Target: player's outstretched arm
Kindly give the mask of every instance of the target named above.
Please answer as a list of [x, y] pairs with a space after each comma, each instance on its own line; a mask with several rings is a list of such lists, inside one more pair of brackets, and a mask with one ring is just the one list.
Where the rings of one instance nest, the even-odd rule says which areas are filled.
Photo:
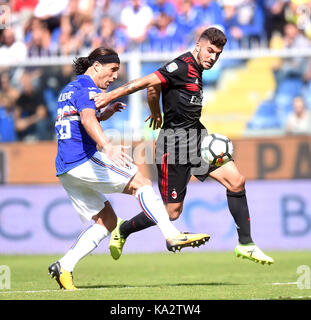
[[112, 101], [119, 98], [133, 93], [151, 86], [161, 84], [161, 80], [153, 73], [152, 73], [148, 75], [147, 76], [130, 81], [119, 87], [109, 92], [105, 93], [101, 93], [94, 97], [96, 108], [99, 109], [104, 107]]
[[151, 115], [146, 118], [145, 121], [146, 123], [149, 119], [150, 120], [149, 127], [153, 127], [153, 130], [161, 128], [162, 122], [162, 117], [161, 112], [160, 103], [161, 85], [156, 85], [147, 88], [147, 99], [151, 114]]

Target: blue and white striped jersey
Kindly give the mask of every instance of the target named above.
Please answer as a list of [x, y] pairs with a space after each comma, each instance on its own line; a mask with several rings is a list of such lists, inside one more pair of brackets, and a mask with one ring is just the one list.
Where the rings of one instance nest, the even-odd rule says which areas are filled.
[[94, 100], [90, 100], [90, 98], [101, 91], [95, 84], [89, 75], [80, 75], [75, 78], [77, 79], [68, 84], [59, 95], [58, 102], [57, 118], [56, 121], [55, 126], [58, 142], [58, 148], [55, 162], [56, 168], [56, 175], [58, 176], [83, 163], [93, 156], [96, 151], [96, 144], [93, 139], [89, 136], [81, 123], [80, 114], [81, 111], [86, 108], [96, 109]]

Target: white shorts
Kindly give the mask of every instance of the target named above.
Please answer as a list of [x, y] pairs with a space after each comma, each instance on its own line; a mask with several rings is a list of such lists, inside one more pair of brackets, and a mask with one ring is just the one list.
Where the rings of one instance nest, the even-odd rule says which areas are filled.
[[81, 219], [89, 221], [105, 207], [105, 203], [107, 199], [104, 194], [115, 193], [122, 193], [124, 189], [133, 176], [137, 173], [138, 169], [136, 165], [132, 164], [131, 168], [125, 167], [120, 167], [115, 164], [107, 157], [105, 153], [97, 151], [89, 160], [65, 173], [58, 177], [72, 202], [74, 207], [79, 214]]

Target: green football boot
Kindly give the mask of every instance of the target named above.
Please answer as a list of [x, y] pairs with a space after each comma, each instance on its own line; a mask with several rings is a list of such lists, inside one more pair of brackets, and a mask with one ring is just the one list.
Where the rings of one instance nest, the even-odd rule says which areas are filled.
[[266, 264], [270, 265], [274, 263], [274, 259], [270, 257], [263, 253], [261, 249], [254, 244], [253, 243], [251, 244], [243, 245], [241, 244], [237, 245], [234, 251], [234, 252], [237, 257], [241, 257], [244, 259], [248, 259], [257, 263], [259, 262], [262, 264]]
[[123, 247], [125, 243], [126, 239], [123, 238], [120, 233], [120, 226], [126, 221], [118, 217], [117, 225], [116, 228], [112, 231], [111, 236], [111, 238], [109, 244], [110, 253], [112, 257], [114, 260], [118, 260], [122, 254]]

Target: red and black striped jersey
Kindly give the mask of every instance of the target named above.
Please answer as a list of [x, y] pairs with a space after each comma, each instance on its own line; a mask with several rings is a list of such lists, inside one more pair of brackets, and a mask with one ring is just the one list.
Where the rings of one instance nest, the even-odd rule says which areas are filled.
[[154, 73], [158, 76], [162, 83], [162, 101], [164, 117], [163, 129], [172, 128], [181, 128], [185, 129], [190, 128], [197, 128], [201, 116], [203, 95], [202, 86], [202, 71], [191, 52], [187, 52], [164, 65]]

